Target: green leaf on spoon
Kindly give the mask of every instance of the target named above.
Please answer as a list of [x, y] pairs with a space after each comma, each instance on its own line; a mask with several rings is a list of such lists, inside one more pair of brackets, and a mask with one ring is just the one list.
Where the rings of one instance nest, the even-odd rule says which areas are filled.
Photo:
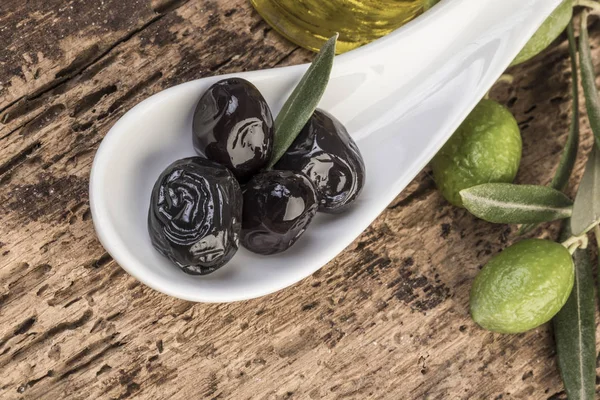
[[494, 223], [535, 223], [567, 218], [571, 215], [572, 201], [561, 192], [546, 186], [526, 185], [520, 185], [505, 183], [489, 183], [462, 190], [460, 194], [465, 208], [474, 215], [486, 221]]
[[316, 57], [290, 96], [286, 101], [275, 120], [275, 131], [273, 155], [269, 164], [268, 169], [272, 168], [288, 149], [313, 114], [325, 90], [328, 83], [333, 63], [338, 33], [325, 43]]

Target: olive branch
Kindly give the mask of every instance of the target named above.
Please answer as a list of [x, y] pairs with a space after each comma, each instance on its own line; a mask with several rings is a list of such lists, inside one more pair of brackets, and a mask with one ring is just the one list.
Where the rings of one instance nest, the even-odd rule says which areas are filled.
[[[600, 15], [600, 0], [574, 0], [572, 6], [584, 8], [579, 16], [579, 39], [575, 37], [575, 25], [573, 16], [566, 27], [571, 64], [572, 100], [572, 113], [569, 131], [554, 177], [548, 186], [532, 185], [520, 185], [508, 183], [487, 183], [462, 190], [460, 194], [464, 207], [475, 216], [491, 223], [520, 224], [519, 235], [532, 231], [539, 223], [563, 220], [563, 227], [560, 242], [572, 255], [574, 262], [574, 285], [567, 302], [553, 319], [559, 368], [569, 399], [593, 399], [595, 395], [596, 364], [595, 335], [595, 297], [592, 272], [591, 252], [587, 250], [590, 234], [594, 235], [596, 242], [600, 247], [600, 96], [595, 83], [596, 76], [593, 64], [588, 29], [588, 20], [591, 15]], [[573, 201], [564, 192], [571, 178], [579, 148], [579, 82], [583, 88], [587, 118], [594, 137], [594, 144], [587, 158], [586, 167]], [[503, 75], [497, 82], [512, 83], [512, 75]]]

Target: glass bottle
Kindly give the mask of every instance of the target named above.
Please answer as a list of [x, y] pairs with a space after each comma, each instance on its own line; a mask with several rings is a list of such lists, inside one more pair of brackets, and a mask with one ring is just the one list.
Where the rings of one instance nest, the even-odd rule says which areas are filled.
[[412, 19], [422, 12], [425, 0], [251, 0], [252, 4], [266, 21], [281, 34], [293, 42], [311, 50], [318, 50], [326, 40], [336, 32], [340, 34], [337, 49], [338, 54], [345, 52], [370, 42], [391, 32]]

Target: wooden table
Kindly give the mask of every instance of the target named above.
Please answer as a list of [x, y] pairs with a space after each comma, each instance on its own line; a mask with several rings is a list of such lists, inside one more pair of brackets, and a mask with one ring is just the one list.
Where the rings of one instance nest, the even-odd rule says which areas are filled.
[[[94, 233], [88, 203], [88, 177], [94, 153], [107, 130], [130, 108], [149, 95], [176, 84], [209, 75], [300, 63], [311, 60], [312, 55], [282, 39], [263, 22], [246, 0], [64, 0], [30, 1], [5, 0], [0, 3], [0, 321], [0, 398], [5, 399], [289, 399], [565, 399], [548, 325], [525, 334], [510, 336], [481, 331], [468, 317], [468, 294], [473, 277], [489, 258], [515, 239], [515, 227], [486, 224], [442, 200], [426, 171], [338, 258], [310, 277], [288, 289], [260, 299], [232, 304], [205, 305], [176, 300], [145, 287], [123, 271], [102, 248]], [[511, 108], [521, 126], [525, 152], [518, 182], [549, 183], [567, 132], [570, 112], [568, 55], [564, 37], [543, 55], [513, 71], [515, 84], [499, 84], [491, 94]], [[587, 153], [592, 143], [587, 122], [582, 122], [583, 146]], [[537, 229], [533, 236], [555, 236], [556, 226]], [[600, 43], [599, 29], [591, 28], [595, 43]], [[576, 175], [580, 176], [584, 157], [580, 154]]]

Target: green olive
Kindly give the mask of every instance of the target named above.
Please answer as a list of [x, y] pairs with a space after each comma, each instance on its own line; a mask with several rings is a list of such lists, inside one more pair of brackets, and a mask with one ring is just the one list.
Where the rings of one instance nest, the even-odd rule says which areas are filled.
[[574, 282], [574, 266], [572, 258], [568, 250], [560, 244], [546, 240], [536, 239], [528, 239], [512, 245], [490, 260], [476, 277], [470, 293], [470, 310], [473, 320], [482, 327], [488, 330], [503, 333], [521, 333], [537, 327], [548, 321], [563, 307], [571, 292]]
[[452, 204], [463, 207], [459, 191], [484, 183], [509, 183], [513, 181], [518, 171], [522, 152], [522, 144], [519, 127], [514, 117], [507, 108], [492, 100], [482, 100], [433, 159], [432, 166], [434, 179], [443, 196]]
[[564, 0], [548, 18], [529, 41], [513, 61], [511, 65], [516, 65], [528, 60], [538, 54], [550, 45], [566, 28], [572, 17], [573, 11], [572, 0]]

